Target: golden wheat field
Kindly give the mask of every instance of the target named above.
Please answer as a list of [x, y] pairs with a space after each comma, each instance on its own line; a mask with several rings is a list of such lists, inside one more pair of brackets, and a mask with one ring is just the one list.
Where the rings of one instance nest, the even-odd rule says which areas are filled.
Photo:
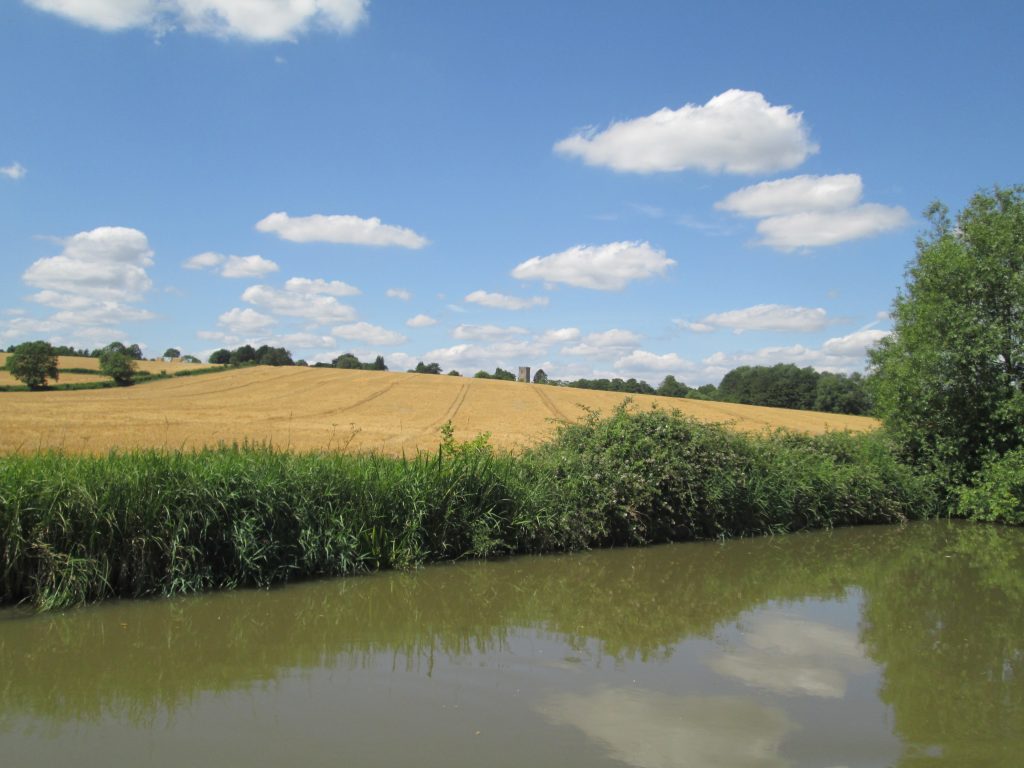
[[[518, 449], [548, 438], [559, 421], [580, 419], [587, 408], [609, 413], [625, 395], [552, 386], [434, 375], [296, 367], [249, 367], [210, 375], [169, 379], [123, 388], [92, 390], [0, 393], [0, 452], [25, 452], [45, 448], [94, 453], [137, 447], [185, 449], [244, 441], [267, 443], [296, 450], [378, 451], [396, 455], [437, 448], [441, 425], [451, 420], [457, 439], [466, 440], [486, 431], [497, 448]], [[856, 431], [873, 429], [878, 422], [868, 418], [650, 396], [634, 396], [636, 406], [673, 408], [704, 421], [731, 422], [738, 430], [753, 431], [782, 427], [812, 433], [846, 429]]]
[[[58, 369], [87, 369], [96, 371], [95, 374], [60, 372], [58, 380], [59, 384], [80, 383], [87, 383], [110, 380], [99, 372], [99, 359], [91, 357], [58, 356]], [[159, 360], [138, 360], [135, 365], [139, 371], [154, 374], [166, 373], [171, 375], [179, 371], [221, 367], [220, 366], [206, 363], [193, 363], [177, 360], [170, 362]], [[9, 353], [0, 352], [0, 386], [17, 385], [22, 383], [4, 369]]]

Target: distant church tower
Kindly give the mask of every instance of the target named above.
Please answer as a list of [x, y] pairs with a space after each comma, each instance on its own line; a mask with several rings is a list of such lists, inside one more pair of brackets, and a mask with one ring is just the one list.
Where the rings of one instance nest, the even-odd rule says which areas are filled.
[[520, 366], [519, 368], [518, 381], [520, 382], [531, 383], [531, 368], [528, 366]]

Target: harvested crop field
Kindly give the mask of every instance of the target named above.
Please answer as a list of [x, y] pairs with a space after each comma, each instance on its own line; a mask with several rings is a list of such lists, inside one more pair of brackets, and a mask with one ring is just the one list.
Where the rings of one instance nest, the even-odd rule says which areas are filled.
[[[290, 367], [251, 367], [211, 375], [168, 379], [126, 388], [56, 392], [0, 392], [0, 452], [26, 452], [44, 448], [93, 453], [140, 447], [187, 449], [243, 441], [267, 443], [296, 450], [378, 451], [393, 455], [437, 448], [441, 425], [450, 420], [460, 441], [488, 431], [496, 448], [515, 449], [533, 445], [549, 436], [559, 421], [580, 419], [588, 408], [608, 413], [625, 398], [623, 394], [509, 382], [434, 375]], [[634, 396], [637, 407], [675, 409], [706, 422], [732, 422], [738, 430], [753, 431], [783, 427], [810, 433], [838, 430], [866, 431], [878, 424], [869, 418], [651, 396]]]
[[[110, 377], [102, 375], [99, 371], [99, 357], [69, 357], [61, 354], [57, 359], [57, 370], [60, 374], [57, 383], [62, 384], [82, 383], [100, 381], [110, 381]], [[198, 371], [209, 368], [222, 368], [205, 362], [186, 362], [182, 360], [135, 360], [135, 369], [143, 373], [152, 374], [168, 374], [172, 376], [183, 371]], [[2, 369], [7, 365], [8, 352], [0, 352], [0, 386], [7, 386], [22, 383]], [[95, 374], [77, 373], [86, 370], [95, 371]], [[66, 373], [72, 368], [76, 373]]]

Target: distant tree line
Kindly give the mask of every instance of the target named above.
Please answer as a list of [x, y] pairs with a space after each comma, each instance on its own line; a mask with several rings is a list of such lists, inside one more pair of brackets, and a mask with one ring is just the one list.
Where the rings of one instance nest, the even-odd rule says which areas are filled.
[[209, 358], [209, 362], [214, 364], [243, 365], [247, 364], [277, 366], [291, 366], [296, 364], [292, 357], [292, 353], [283, 347], [273, 347], [266, 345], [255, 348], [247, 344], [233, 350], [219, 349], [212, 353]]
[[332, 367], [342, 369], [365, 370], [387, 371], [388, 369], [383, 356], [379, 355], [371, 362], [362, 362], [353, 353], [345, 353], [333, 359], [330, 364], [322, 363], [318, 363], [313, 367]]
[[46, 341], [38, 340], [7, 347], [9, 355], [5, 366], [7, 371], [31, 390], [46, 389], [48, 380], [59, 381], [58, 356], [71, 352], [72, 356], [99, 357], [99, 370], [121, 387], [133, 384], [137, 369], [137, 360], [142, 359], [141, 349], [136, 345], [126, 346], [120, 342], [114, 342], [85, 356], [82, 351], [62, 346], [55, 347]]
[[474, 378], [483, 379], [488, 379], [512, 381], [516, 381], [517, 379], [516, 375], [506, 370], [499, 367], [496, 367], [493, 374], [482, 370], [477, 371], [474, 375]]
[[865, 385], [865, 378], [859, 373], [848, 374], [816, 371], [810, 367], [800, 368], [792, 364], [780, 364], [773, 366], [742, 366], [727, 373], [718, 386], [709, 384], [693, 389], [671, 375], [666, 376], [657, 388], [642, 380], [617, 378], [585, 379], [556, 382], [560, 385], [584, 389], [696, 399], [857, 415], [863, 415], [871, 412], [871, 401]]
[[[65, 345], [54, 345], [44, 342], [55, 356], [87, 357], [100, 358], [105, 352], [114, 351], [123, 353], [135, 360], [141, 360], [145, 358], [139, 344], [126, 345], [119, 341], [115, 341], [105, 347], [89, 350], [88, 348], [80, 349]], [[9, 345], [5, 351], [12, 354], [20, 345]], [[38, 342], [25, 342], [29, 343], [40, 343]]]

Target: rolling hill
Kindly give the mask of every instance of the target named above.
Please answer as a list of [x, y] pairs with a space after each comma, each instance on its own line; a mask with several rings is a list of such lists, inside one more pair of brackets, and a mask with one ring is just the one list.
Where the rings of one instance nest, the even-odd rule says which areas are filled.
[[[187, 449], [236, 442], [265, 442], [295, 450], [378, 451], [394, 455], [437, 449], [440, 426], [451, 420], [458, 440], [467, 440], [486, 431], [497, 448], [516, 449], [535, 444], [550, 435], [558, 422], [579, 419], [591, 408], [608, 414], [626, 395], [552, 386], [434, 375], [296, 367], [250, 367], [210, 375], [167, 379], [127, 388], [69, 391], [0, 393], [0, 452], [24, 452], [50, 448], [89, 453], [141, 447]], [[633, 396], [636, 406], [673, 408], [703, 421], [731, 423], [737, 430], [752, 431], [782, 427], [809, 433], [837, 430], [866, 431], [878, 425], [870, 418], [651, 396]]]

